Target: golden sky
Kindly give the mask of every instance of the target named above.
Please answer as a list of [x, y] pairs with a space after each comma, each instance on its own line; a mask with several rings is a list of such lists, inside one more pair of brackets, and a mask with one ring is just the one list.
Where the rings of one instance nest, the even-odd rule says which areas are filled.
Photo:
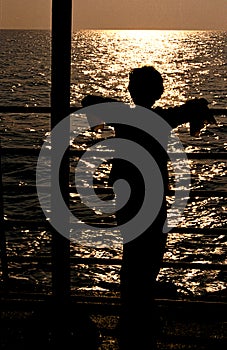
[[[106, 29], [222, 29], [227, 30], [227, 22], [226, 18], [227, 10], [227, 0], [73, 0], [73, 17], [74, 29], [85, 29], [89, 28]], [[50, 28], [51, 19], [51, 0], [0, 0], [0, 28], [37, 29], [43, 29]]]

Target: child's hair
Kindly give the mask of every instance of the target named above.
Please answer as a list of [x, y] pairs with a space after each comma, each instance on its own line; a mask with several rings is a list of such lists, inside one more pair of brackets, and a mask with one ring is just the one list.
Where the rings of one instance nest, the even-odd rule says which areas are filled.
[[133, 100], [143, 99], [147, 97], [153, 99], [154, 101], [158, 100], [161, 96], [164, 90], [163, 83], [163, 79], [160, 73], [152, 66], [144, 66], [139, 68], [135, 68], [130, 72], [129, 77], [129, 84], [128, 89]]

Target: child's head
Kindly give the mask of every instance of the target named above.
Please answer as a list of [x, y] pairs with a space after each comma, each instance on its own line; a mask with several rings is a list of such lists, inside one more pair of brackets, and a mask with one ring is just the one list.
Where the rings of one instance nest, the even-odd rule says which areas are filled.
[[128, 89], [133, 100], [133, 102], [137, 105], [143, 106], [149, 108], [160, 98], [164, 90], [163, 84], [163, 80], [161, 74], [152, 66], [142, 66], [144, 67], [134, 69], [130, 72], [129, 77], [129, 84]]

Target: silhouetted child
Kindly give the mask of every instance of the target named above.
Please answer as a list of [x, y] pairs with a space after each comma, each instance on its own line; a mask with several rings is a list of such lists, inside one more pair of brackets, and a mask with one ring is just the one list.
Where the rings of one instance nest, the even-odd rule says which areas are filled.
[[[122, 306], [119, 330], [120, 350], [156, 349], [157, 325], [157, 320], [154, 303], [156, 287], [156, 279], [161, 267], [167, 237], [163, 232], [163, 227], [167, 217], [166, 194], [168, 183], [167, 163], [168, 159], [167, 151], [153, 138], [142, 130], [126, 125], [115, 125], [115, 137], [131, 140], [145, 148], [152, 156], [158, 165], [161, 172], [165, 190], [162, 200], [162, 204], [159, 213], [148, 229], [135, 239], [123, 245], [123, 255], [121, 271], [121, 294]], [[164, 91], [162, 76], [153, 66], [145, 66], [140, 68], [135, 68], [130, 72], [128, 89], [135, 105], [141, 106], [150, 109], [161, 96]], [[158, 107], [153, 110], [158, 114], [173, 128], [190, 121], [190, 134], [196, 136], [207, 122], [214, 123], [215, 121], [205, 99], [193, 99], [178, 107], [165, 109]], [[116, 214], [117, 223], [120, 225], [133, 218], [140, 209], [144, 196], [144, 183], [140, 172], [131, 164], [122, 160], [114, 160], [110, 177], [110, 185], [120, 178], [127, 180], [131, 188], [131, 194], [128, 203], [120, 210]], [[118, 101], [113, 99], [108, 100], [99, 96], [88, 96], [82, 102], [83, 106], [97, 103]], [[166, 147], [168, 141], [168, 137], [166, 137]]]
[[[120, 332], [121, 349], [156, 349], [157, 325], [158, 321], [154, 304], [156, 279], [161, 267], [167, 237], [163, 232], [163, 227], [167, 217], [166, 197], [164, 194], [161, 208], [155, 220], [145, 232], [134, 240], [123, 245], [123, 256], [121, 272], [121, 284], [122, 310]], [[183, 123], [190, 122], [190, 135], [197, 135], [207, 122], [211, 123], [215, 122], [211, 112], [208, 107], [208, 102], [204, 99], [196, 99], [188, 101], [181, 106], [167, 109], [158, 107], [153, 110], [158, 114], [173, 128]], [[140, 68], [136, 68], [131, 71], [129, 75], [129, 84], [128, 89], [135, 104], [150, 109], [156, 101], [160, 98], [164, 91], [162, 76], [153, 66], [145, 66]], [[156, 161], [162, 174], [165, 191], [168, 189], [167, 152], [153, 139], [140, 130], [132, 130], [131, 139], [146, 148]], [[134, 207], [133, 203], [137, 203], [141, 195], [139, 188], [143, 188], [142, 181], [132, 175], [131, 180], [131, 188], [134, 189], [133, 198], [125, 210], [117, 215], [118, 222], [127, 221], [127, 212], [131, 212], [130, 203], [134, 213]], [[126, 126], [126, 130], [116, 130], [116, 137], [123, 137], [127, 138], [130, 133]], [[121, 171], [116, 168], [114, 172]]]

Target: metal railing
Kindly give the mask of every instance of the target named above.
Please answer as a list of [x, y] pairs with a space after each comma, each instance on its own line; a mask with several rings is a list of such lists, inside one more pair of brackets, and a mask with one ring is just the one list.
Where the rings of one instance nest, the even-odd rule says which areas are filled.
[[[166, 267], [199, 269], [204, 270], [218, 270], [223, 271], [227, 270], [227, 264], [198, 263], [176, 262], [166, 262], [164, 261], [162, 266]], [[226, 228], [195, 228], [173, 227], [169, 234], [181, 233], [182, 234], [202, 234], [211, 235], [218, 234], [227, 235], [227, 231]], [[70, 259], [71, 263], [78, 264], [121, 265], [121, 259], [97, 258], [79, 258], [71, 257]], [[8, 221], [4, 221], [4, 228], [17, 227], [25, 227], [29, 228], [40, 227], [46, 227], [50, 228], [50, 224], [48, 220], [37, 221], [21, 220], [15, 222], [7, 220]], [[50, 107], [0, 107], [0, 113], [46, 113], [50, 113]], [[1, 156], [11, 156], [16, 154], [23, 156], [28, 155], [38, 157], [41, 148], [5, 148], [5, 147], [1, 149]], [[227, 152], [217, 153], [201, 153], [187, 153], [187, 158], [191, 160], [199, 159], [209, 160], [207, 159], [223, 160], [227, 160]], [[210, 197], [216, 197], [227, 198], [227, 191], [220, 191], [214, 190], [210, 191], [206, 190], [191, 190], [189, 194], [190, 198], [201, 197], [205, 198]], [[20, 191], [18, 192], [28, 193], [36, 191], [36, 187], [31, 185], [23, 186], [2, 185], [2, 193], [10, 191]], [[4, 263], [6, 260], [15, 261], [32, 261], [33, 257], [27, 256], [18, 257], [16, 256], [6, 257], [6, 253], [3, 259]], [[214, 109], [213, 112], [216, 115], [227, 115], [227, 109]], [[50, 257], [46, 256], [40, 256], [35, 258], [39, 261], [47, 262], [50, 261]], [[73, 149], [69, 154], [77, 157], [81, 156], [82, 152]], [[98, 189], [100, 193], [109, 194], [111, 189], [107, 187]], [[68, 194], [71, 193], [76, 192], [76, 189], [71, 187], [67, 187]], [[171, 197], [175, 194], [175, 190], [169, 190], [166, 194]], [[70, 112], [74, 112], [79, 110], [79, 108], [75, 106], [70, 108]], [[5, 246], [5, 239], [2, 234], [2, 245]], [[6, 270], [6, 263], [3, 264]], [[7, 274], [3, 273], [6, 279]]]

